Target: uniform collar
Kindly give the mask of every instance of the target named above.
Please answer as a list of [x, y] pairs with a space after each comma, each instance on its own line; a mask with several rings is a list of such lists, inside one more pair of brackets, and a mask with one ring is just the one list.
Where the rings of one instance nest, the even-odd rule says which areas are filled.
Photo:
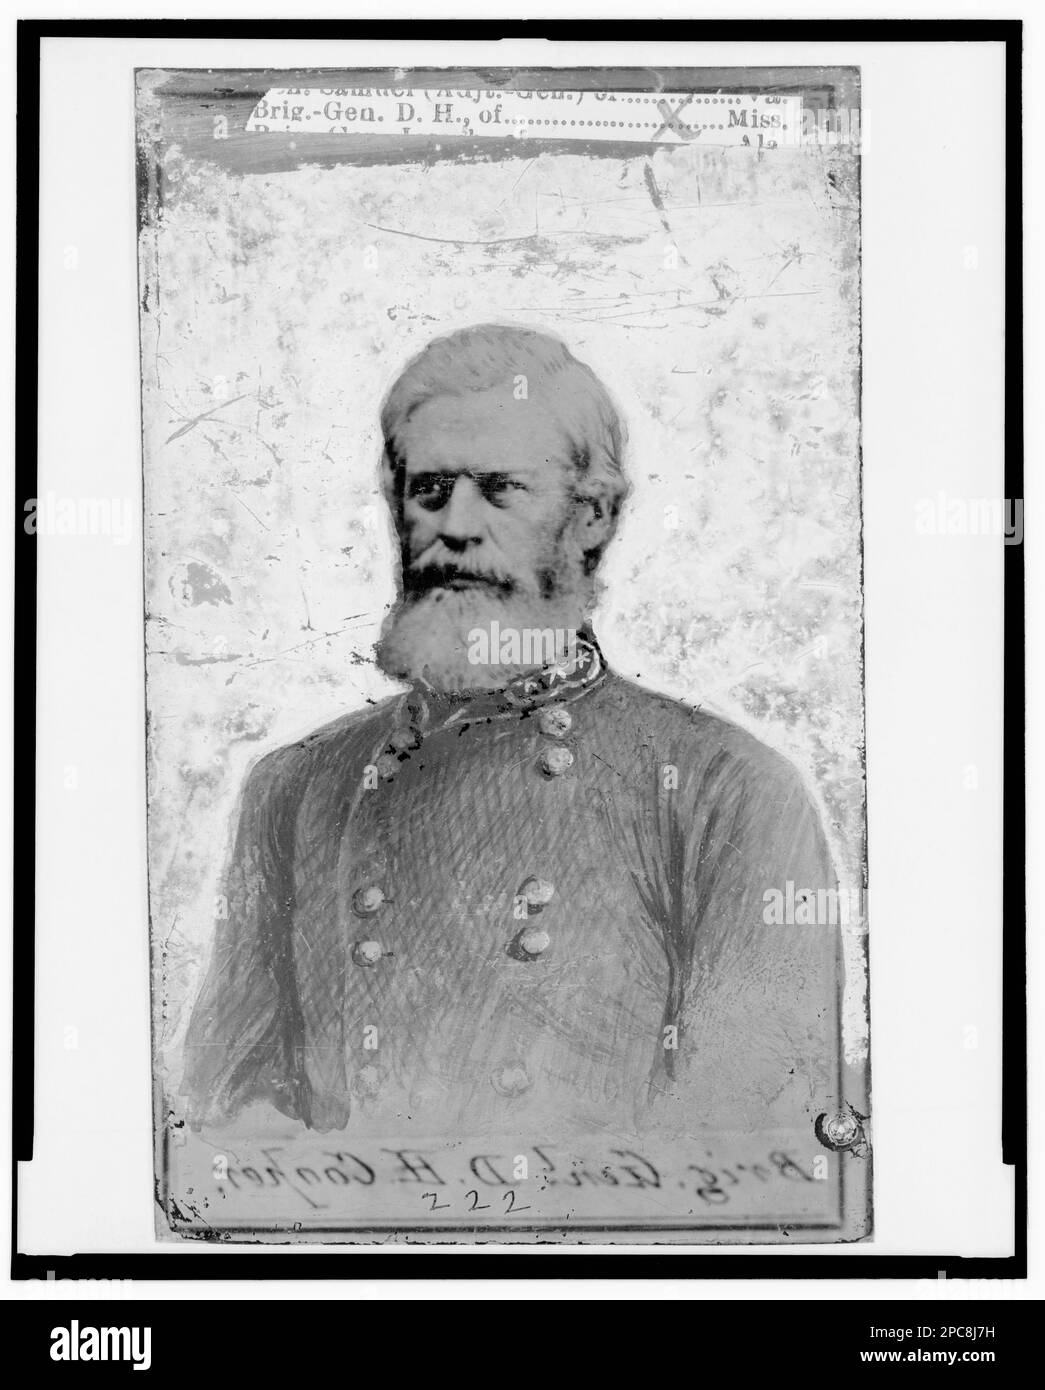
[[472, 721], [525, 713], [553, 701], [572, 701], [598, 686], [607, 674], [606, 662], [593, 633], [586, 628], [576, 639], [575, 656], [514, 678], [505, 688], [465, 690], [450, 692], [438, 691], [423, 680], [418, 680], [406, 697], [406, 705], [412, 723], [420, 729], [430, 728], [460, 718]]

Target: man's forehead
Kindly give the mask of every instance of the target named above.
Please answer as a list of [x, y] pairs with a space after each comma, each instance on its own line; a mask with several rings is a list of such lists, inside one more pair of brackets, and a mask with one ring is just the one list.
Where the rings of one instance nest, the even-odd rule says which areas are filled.
[[536, 471], [567, 462], [571, 451], [567, 435], [552, 413], [535, 401], [513, 399], [511, 387], [506, 389], [435, 397], [418, 406], [397, 433], [397, 444], [410, 472], [441, 468], [452, 469], [496, 470], [510, 467], [516, 470]]

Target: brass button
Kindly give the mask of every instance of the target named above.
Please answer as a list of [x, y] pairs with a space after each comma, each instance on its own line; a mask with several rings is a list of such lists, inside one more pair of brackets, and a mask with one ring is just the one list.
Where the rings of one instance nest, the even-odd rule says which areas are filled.
[[398, 758], [393, 754], [385, 752], [377, 758], [375, 765], [378, 775], [384, 780], [389, 780], [394, 777], [398, 769]]
[[568, 709], [558, 705], [554, 705], [542, 709], [538, 716], [538, 726], [544, 734], [550, 737], [562, 738], [572, 729], [573, 719]]
[[572, 752], [564, 746], [554, 746], [543, 750], [539, 760], [539, 764], [543, 772], [549, 776], [555, 777], [563, 774], [572, 766], [574, 759]]
[[378, 964], [384, 954], [382, 944], [374, 940], [367, 940], [354, 943], [352, 950], [352, 958], [355, 964], [362, 967], [372, 967]]
[[397, 754], [408, 752], [421, 747], [421, 737], [419, 731], [411, 726], [406, 726], [393, 731], [389, 739], [389, 747]]
[[535, 877], [526, 878], [519, 890], [518, 896], [524, 899], [530, 911], [538, 912], [551, 901], [555, 892], [554, 885], [548, 881]]
[[520, 1095], [530, 1088], [532, 1081], [525, 1067], [517, 1063], [503, 1066], [494, 1070], [491, 1076], [491, 1083], [496, 1092], [501, 1096], [512, 1097]]
[[369, 886], [358, 889], [353, 895], [352, 902], [353, 910], [360, 916], [371, 916], [378, 912], [386, 901], [384, 892], [377, 886]]
[[371, 1063], [359, 1069], [355, 1074], [353, 1088], [357, 1095], [365, 1099], [374, 1097], [380, 1092], [383, 1079], [383, 1070]]
[[517, 936], [516, 941], [520, 951], [526, 958], [535, 959], [546, 951], [552, 942], [548, 932], [535, 926], [523, 929]]

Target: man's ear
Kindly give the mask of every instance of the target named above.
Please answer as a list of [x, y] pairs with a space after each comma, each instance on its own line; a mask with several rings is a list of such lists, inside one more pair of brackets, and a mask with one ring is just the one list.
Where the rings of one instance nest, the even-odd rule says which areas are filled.
[[615, 519], [611, 514], [607, 501], [600, 495], [594, 494], [589, 496], [577, 497], [574, 502], [573, 531], [582, 549], [587, 552], [593, 549], [601, 550], [607, 543], [613, 531]]
[[574, 542], [584, 558], [584, 568], [587, 573], [593, 572], [600, 562], [602, 554], [615, 529], [616, 518], [607, 500], [600, 493], [575, 497], [570, 529]]

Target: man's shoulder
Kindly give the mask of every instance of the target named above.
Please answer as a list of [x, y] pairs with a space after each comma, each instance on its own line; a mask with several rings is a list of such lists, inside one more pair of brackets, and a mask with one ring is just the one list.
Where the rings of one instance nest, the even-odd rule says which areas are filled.
[[619, 737], [652, 747], [658, 756], [674, 762], [679, 758], [714, 766], [733, 777], [793, 786], [804, 781], [789, 758], [752, 732], [718, 713], [648, 688], [614, 673], [606, 683], [600, 709], [606, 724], [617, 728]]
[[391, 716], [403, 698], [398, 694], [386, 699], [339, 716], [298, 739], [286, 743], [263, 755], [250, 769], [247, 779], [248, 786], [260, 791], [282, 791], [309, 778], [314, 770], [357, 760], [383, 734], [387, 734]]

